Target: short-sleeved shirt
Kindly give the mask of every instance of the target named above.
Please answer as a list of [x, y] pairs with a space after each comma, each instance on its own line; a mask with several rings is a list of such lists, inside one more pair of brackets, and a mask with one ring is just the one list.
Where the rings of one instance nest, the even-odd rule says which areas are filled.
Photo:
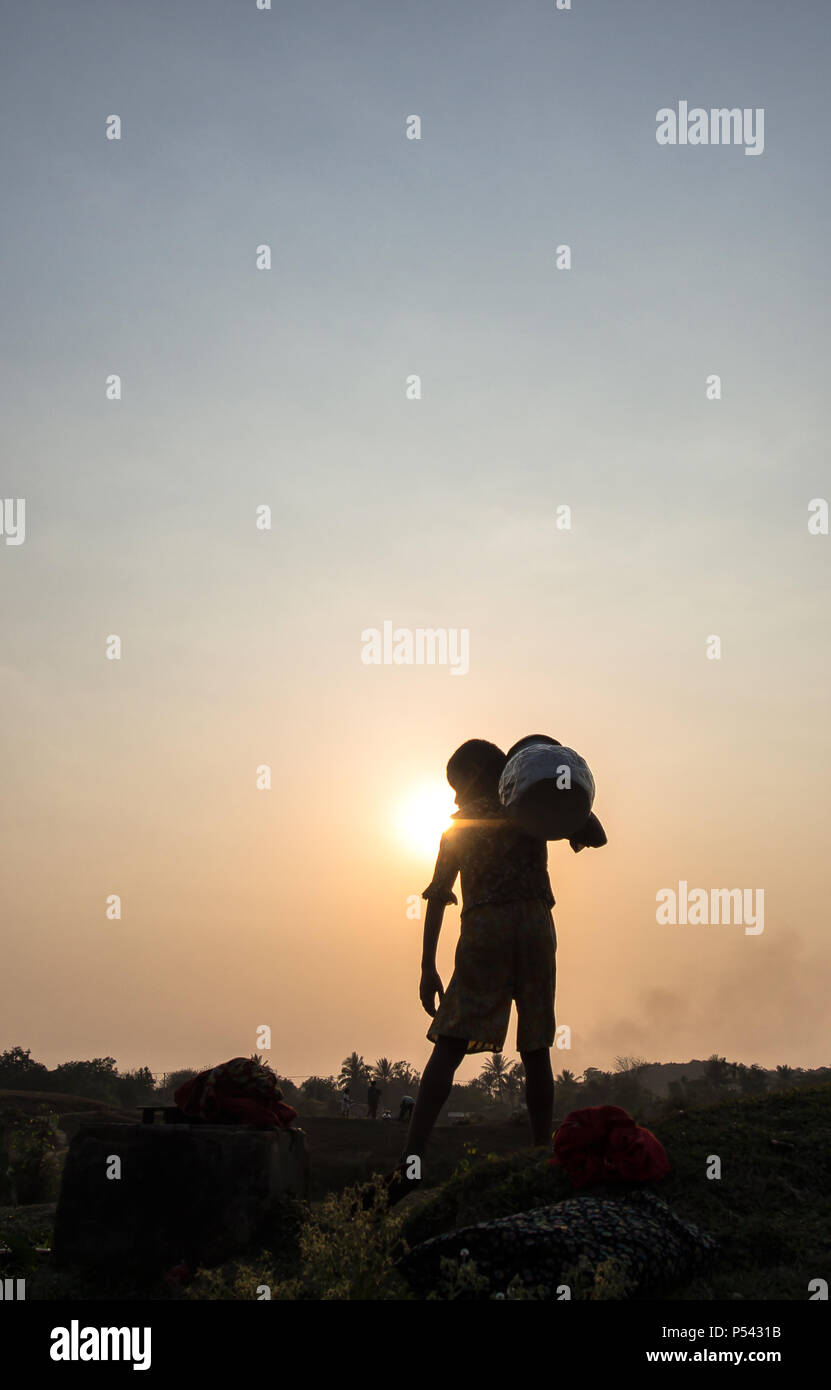
[[432, 881], [422, 894], [423, 898], [449, 904], [459, 902], [452, 888], [458, 874], [461, 878], [462, 913], [473, 907], [502, 904], [534, 899], [541, 900], [550, 908], [555, 904], [547, 869], [547, 842], [524, 834], [509, 821], [498, 799], [482, 798], [457, 811], [452, 818], [454, 823], [442, 836]]

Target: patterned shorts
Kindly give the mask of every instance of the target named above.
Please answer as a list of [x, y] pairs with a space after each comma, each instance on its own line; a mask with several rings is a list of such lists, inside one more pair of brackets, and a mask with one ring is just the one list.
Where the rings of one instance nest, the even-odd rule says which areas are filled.
[[426, 1037], [434, 1043], [440, 1035], [467, 1040], [467, 1053], [501, 1052], [506, 1038], [512, 1001], [516, 1001], [518, 1018], [516, 1049], [522, 1052], [552, 1047], [555, 1035], [556, 934], [551, 911], [540, 899], [472, 908], [463, 913], [453, 976]]

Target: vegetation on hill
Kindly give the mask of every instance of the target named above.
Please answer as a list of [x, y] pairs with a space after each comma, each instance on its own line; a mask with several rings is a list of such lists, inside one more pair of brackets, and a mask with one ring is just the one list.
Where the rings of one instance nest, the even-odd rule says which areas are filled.
[[[403, 1250], [444, 1232], [556, 1202], [573, 1194], [567, 1177], [535, 1149], [482, 1154], [493, 1135], [500, 1148], [518, 1140], [517, 1127], [505, 1124], [469, 1133], [445, 1129], [434, 1134], [433, 1188], [412, 1196], [390, 1213], [380, 1205], [365, 1211], [357, 1200], [358, 1186], [329, 1191], [311, 1206], [289, 1201], [273, 1247], [194, 1275], [174, 1270], [153, 1289], [137, 1291], [115, 1276], [105, 1290], [72, 1271], [63, 1272], [33, 1261], [26, 1231], [44, 1233], [48, 1208], [37, 1207], [0, 1210], [0, 1233], [27, 1274], [27, 1297], [257, 1298], [267, 1285], [274, 1300], [406, 1300], [414, 1296], [395, 1265]], [[678, 1213], [718, 1239], [719, 1259], [686, 1286], [665, 1291], [668, 1299], [807, 1300], [811, 1280], [828, 1277], [828, 1232], [831, 1227], [831, 1083], [750, 1097], [732, 1097], [710, 1106], [667, 1113], [656, 1130], [670, 1157], [673, 1172], [652, 1187]], [[439, 1299], [490, 1295], [469, 1264], [460, 1270], [450, 1262], [434, 1292]], [[574, 1297], [585, 1299], [620, 1297], [622, 1288], [603, 1269], [576, 1271]], [[391, 1134], [389, 1126], [345, 1124], [343, 1132], [372, 1146], [372, 1134]], [[447, 1165], [446, 1145], [458, 1155], [450, 1175], [437, 1180]]]
[[[672, 1208], [718, 1239], [722, 1255], [708, 1276], [673, 1294], [681, 1298], [807, 1299], [810, 1280], [829, 1277], [829, 1231], [831, 1227], [831, 1083], [817, 1087], [748, 1099], [737, 1099], [666, 1118], [658, 1134], [669, 1155], [673, 1171], [653, 1188]], [[527, 1151], [514, 1156], [485, 1159], [456, 1174], [437, 1194], [406, 1217], [402, 1233], [411, 1246], [446, 1231], [558, 1201], [571, 1193], [567, 1176]], [[707, 1177], [716, 1157], [720, 1161], [721, 1177]]]

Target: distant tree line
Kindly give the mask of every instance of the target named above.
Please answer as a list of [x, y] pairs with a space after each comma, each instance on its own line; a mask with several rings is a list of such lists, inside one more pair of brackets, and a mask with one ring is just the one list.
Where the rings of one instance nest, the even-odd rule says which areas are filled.
[[[731, 1097], [749, 1096], [831, 1080], [831, 1066], [809, 1070], [781, 1065], [773, 1070], [732, 1061], [713, 1053], [704, 1064], [701, 1074], [668, 1081], [668, 1097], [658, 1095], [647, 1083], [647, 1073], [656, 1066], [639, 1057], [619, 1056], [611, 1072], [589, 1067], [579, 1076], [565, 1068], [555, 1079], [555, 1114], [559, 1121], [571, 1110], [598, 1105], [615, 1104], [644, 1119], [666, 1108], [698, 1107]], [[175, 1090], [200, 1069], [182, 1068], [157, 1079], [147, 1066], [120, 1073], [113, 1057], [64, 1062], [51, 1070], [33, 1058], [29, 1049], [14, 1047], [0, 1054], [0, 1089], [51, 1091], [92, 1099], [123, 1109], [154, 1104], [172, 1104]], [[337, 1076], [310, 1075], [300, 1085], [276, 1072], [285, 1099], [300, 1111], [337, 1114], [343, 1091], [348, 1087], [360, 1115], [372, 1079], [382, 1092], [382, 1108], [396, 1109], [405, 1094], [415, 1095], [421, 1076], [408, 1062], [381, 1057], [372, 1065], [354, 1051], [344, 1058]], [[499, 1053], [486, 1057], [479, 1074], [468, 1082], [454, 1084], [445, 1110], [481, 1116], [515, 1112], [523, 1106], [525, 1077], [522, 1062], [510, 1063]]]
[[0, 1089], [52, 1091], [103, 1101], [114, 1106], [128, 1108], [144, 1104], [152, 1104], [157, 1081], [146, 1067], [122, 1073], [118, 1072], [115, 1058], [108, 1057], [62, 1063], [52, 1070], [33, 1058], [29, 1049], [14, 1047], [0, 1054]]
[[617, 1105], [642, 1119], [671, 1110], [698, 1108], [734, 1097], [749, 1096], [813, 1085], [831, 1079], [831, 1066], [810, 1070], [782, 1065], [768, 1071], [758, 1064], [728, 1063], [724, 1057], [714, 1054], [705, 1061], [700, 1075], [688, 1076], [682, 1072], [681, 1078], [668, 1081], [666, 1096], [659, 1094], [647, 1083], [647, 1074], [661, 1064], [651, 1064], [643, 1058], [627, 1056], [618, 1057], [612, 1072], [587, 1067], [580, 1078], [565, 1069], [555, 1079], [555, 1116], [559, 1121], [571, 1110], [600, 1105]]
[[670, 1098], [680, 1107], [705, 1104], [732, 1096], [752, 1096], [774, 1091], [817, 1084], [831, 1078], [831, 1067], [811, 1069], [795, 1068], [781, 1064], [772, 1071], [755, 1064], [749, 1066], [736, 1062], [728, 1062], [726, 1058], [714, 1053], [706, 1060], [703, 1076], [691, 1079], [684, 1076], [669, 1085]]

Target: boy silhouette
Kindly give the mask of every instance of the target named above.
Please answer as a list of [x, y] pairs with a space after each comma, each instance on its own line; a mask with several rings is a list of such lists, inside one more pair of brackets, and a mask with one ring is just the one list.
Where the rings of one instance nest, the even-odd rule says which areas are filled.
[[[421, 896], [427, 900], [419, 993], [422, 1005], [433, 1021], [426, 1036], [435, 1044], [423, 1074], [401, 1162], [388, 1179], [390, 1200], [395, 1201], [413, 1187], [406, 1175], [411, 1157], [421, 1156], [462, 1061], [467, 1054], [501, 1052], [506, 1037], [512, 1000], [517, 1003], [517, 1047], [524, 1065], [526, 1101], [534, 1146], [549, 1145], [552, 1127], [554, 1086], [549, 1052], [555, 1037], [556, 934], [551, 909], [555, 902], [547, 872], [547, 842], [529, 836], [508, 821], [497, 792], [507, 755], [490, 742], [473, 738], [456, 750], [447, 765], [447, 780], [455, 791], [458, 808], [451, 827], [442, 837], [433, 877]], [[445, 907], [458, 901], [452, 889], [458, 874], [461, 880], [462, 910], [454, 973], [445, 993], [436, 966], [436, 953]]]

